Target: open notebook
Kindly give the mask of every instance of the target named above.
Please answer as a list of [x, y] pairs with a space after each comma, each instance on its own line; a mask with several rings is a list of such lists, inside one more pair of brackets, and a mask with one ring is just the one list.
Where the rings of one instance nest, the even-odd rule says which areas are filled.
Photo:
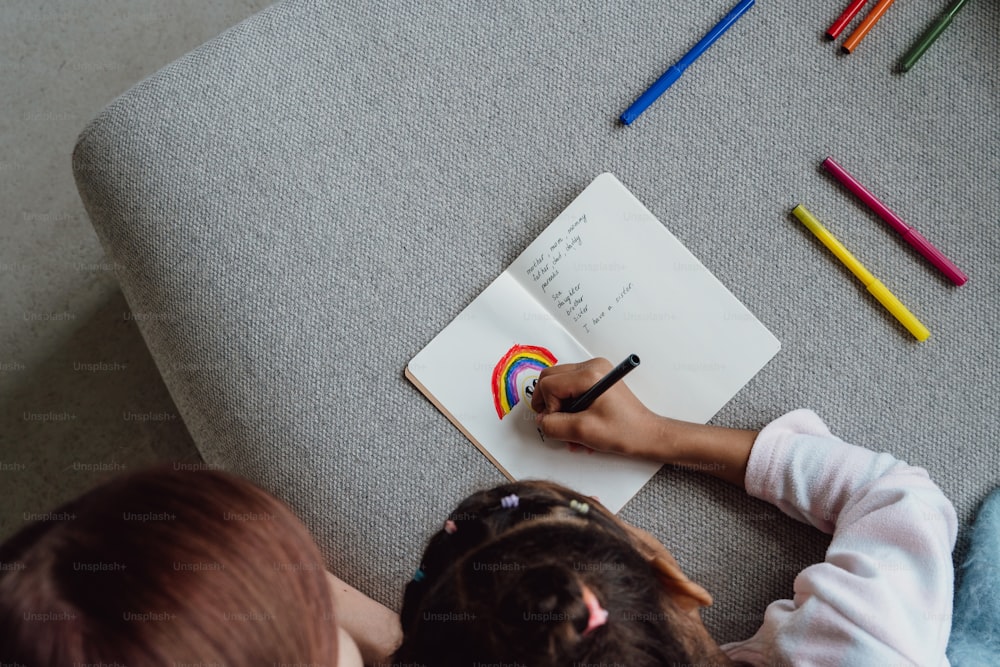
[[658, 414], [704, 424], [781, 349], [777, 339], [611, 174], [600, 175], [528, 246], [526, 250], [408, 364], [405, 375], [510, 479], [549, 479], [598, 498], [615, 513], [658, 471], [659, 464], [599, 453], [544, 438], [536, 428], [528, 395], [542, 368], [602, 356], [615, 364], [634, 352], [642, 362], [624, 381], [642, 402]]

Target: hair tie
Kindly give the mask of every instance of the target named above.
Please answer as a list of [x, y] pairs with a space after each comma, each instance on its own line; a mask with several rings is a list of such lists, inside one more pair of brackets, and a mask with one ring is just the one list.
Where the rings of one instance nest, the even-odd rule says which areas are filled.
[[413, 581], [418, 583], [422, 581], [425, 577], [425, 572], [419, 567], [414, 573], [413, 577]]
[[589, 613], [587, 628], [583, 631], [584, 636], [598, 627], [606, 624], [610, 613], [602, 607], [597, 599], [595, 594], [586, 586], [582, 586], [582, 596]]
[[515, 494], [511, 494], [501, 499], [501, 506], [506, 509], [517, 508], [519, 504], [519, 497]]
[[588, 514], [589, 510], [589, 504], [572, 499], [569, 503], [570, 507], [577, 512], [582, 515]]
[[443, 529], [447, 534], [454, 534], [457, 530], [457, 526], [454, 521], [449, 519], [445, 521]]

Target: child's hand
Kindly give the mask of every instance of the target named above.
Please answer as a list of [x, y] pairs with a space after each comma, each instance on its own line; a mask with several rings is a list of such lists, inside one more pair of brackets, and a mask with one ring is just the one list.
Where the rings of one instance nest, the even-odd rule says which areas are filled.
[[587, 391], [613, 367], [607, 359], [599, 358], [580, 363], [559, 365], [543, 370], [533, 393], [531, 406], [538, 414], [537, 423], [547, 437], [583, 445], [592, 449], [637, 457], [645, 452], [643, 446], [655, 439], [661, 424], [659, 418], [644, 406], [623, 382], [618, 382], [601, 396], [586, 410], [573, 414], [560, 412], [560, 408]]
[[566, 413], [558, 411], [571, 400], [583, 394], [611, 370], [612, 364], [608, 360], [599, 358], [580, 363], [559, 365], [543, 370], [532, 395], [531, 406], [538, 414], [535, 420], [546, 437], [583, 445], [596, 450], [649, 459], [702, 471], [739, 486], [743, 486], [748, 459], [757, 434], [753, 431], [696, 424], [656, 415], [643, 405], [623, 382], [618, 382], [602, 395], [587, 409], [578, 413]]

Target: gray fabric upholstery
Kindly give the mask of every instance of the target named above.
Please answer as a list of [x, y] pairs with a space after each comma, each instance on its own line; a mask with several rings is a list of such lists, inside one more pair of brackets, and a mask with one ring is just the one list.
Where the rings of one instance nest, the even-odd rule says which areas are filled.
[[[501, 476], [402, 375], [405, 364], [476, 295], [599, 173], [613, 171], [782, 341], [783, 350], [714, 420], [723, 425], [758, 427], [794, 407], [814, 407], [840, 436], [927, 467], [968, 522], [977, 503], [1000, 479], [998, 429], [998, 242], [1000, 90], [997, 83], [1000, 4], [971, 2], [911, 73], [896, 75], [893, 64], [934, 18], [933, 3], [898, 3], [850, 57], [820, 37], [845, 3], [760, 2], [630, 128], [615, 123], [624, 107], [730, 9], [730, 1], [582, 0], [535, 3], [330, 3], [288, 0], [244, 22], [124, 93], [83, 131], [73, 160], [80, 192], [160, 371], [206, 461], [243, 474], [288, 501], [313, 530], [334, 572], [395, 608], [425, 541], [453, 505], [472, 490], [503, 481]], [[717, 595], [706, 622], [721, 641], [744, 638], [756, 628], [768, 601], [790, 595], [795, 572], [823, 555], [826, 538], [721, 483], [667, 467], [623, 511], [621, 516], [660, 535], [690, 574]], [[972, 276], [966, 287], [954, 288], [818, 167], [827, 154], [836, 157]], [[793, 218], [789, 210], [802, 201], [932, 330], [931, 340], [918, 345]]]

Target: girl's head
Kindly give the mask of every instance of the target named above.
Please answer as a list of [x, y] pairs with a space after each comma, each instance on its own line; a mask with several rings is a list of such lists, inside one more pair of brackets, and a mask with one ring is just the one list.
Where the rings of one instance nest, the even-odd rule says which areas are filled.
[[596, 663], [642, 666], [700, 662], [707, 658], [725, 661], [701, 624], [696, 608], [710, 600], [701, 588], [686, 579], [665, 550], [654, 560], [649, 539], [623, 523], [596, 502], [557, 485], [540, 481], [505, 485], [472, 495], [456, 508], [443, 527], [430, 541], [413, 581], [407, 585], [401, 617], [405, 640], [394, 658], [401, 663], [456, 665], [510, 663], [538, 666]]
[[27, 527], [0, 546], [0, 628], [0, 659], [21, 664], [221, 664], [336, 663], [338, 635], [322, 557], [303, 524], [279, 501], [241, 478], [215, 471], [181, 471], [161, 467], [111, 480]]

